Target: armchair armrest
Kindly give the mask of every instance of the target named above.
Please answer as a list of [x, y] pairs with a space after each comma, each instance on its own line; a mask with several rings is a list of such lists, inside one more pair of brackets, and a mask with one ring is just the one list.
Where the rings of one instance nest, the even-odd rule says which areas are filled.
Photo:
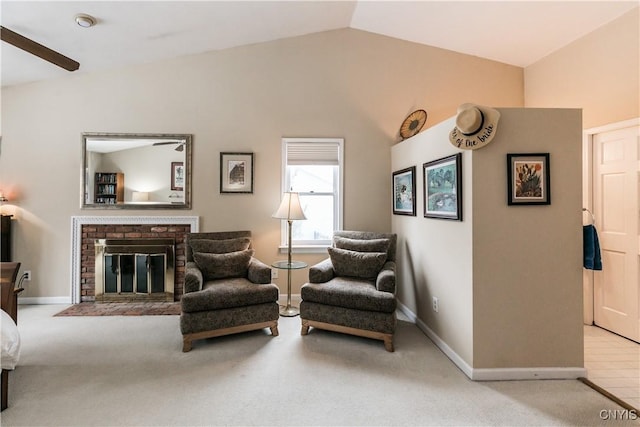
[[330, 257], [310, 267], [309, 273], [309, 282], [314, 283], [323, 283], [327, 282], [332, 279], [335, 275], [332, 263]]
[[262, 262], [257, 259], [252, 257], [248, 269], [248, 280], [253, 283], [260, 284], [266, 284], [271, 283], [271, 268]]
[[203, 282], [203, 276], [201, 270], [197, 266], [195, 262], [187, 262], [185, 270], [185, 276], [184, 293], [196, 292], [202, 290]]
[[382, 291], [386, 292], [395, 293], [396, 289], [396, 274], [395, 276], [396, 263], [393, 261], [387, 261], [380, 272], [378, 274], [376, 281], [376, 287], [378, 291]]

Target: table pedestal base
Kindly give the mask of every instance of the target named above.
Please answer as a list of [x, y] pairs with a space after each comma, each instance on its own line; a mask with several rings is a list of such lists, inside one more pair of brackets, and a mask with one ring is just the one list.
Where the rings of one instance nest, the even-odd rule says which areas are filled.
[[288, 305], [287, 306], [281, 305], [280, 308], [280, 315], [286, 317], [291, 317], [298, 316], [299, 314], [299, 308]]

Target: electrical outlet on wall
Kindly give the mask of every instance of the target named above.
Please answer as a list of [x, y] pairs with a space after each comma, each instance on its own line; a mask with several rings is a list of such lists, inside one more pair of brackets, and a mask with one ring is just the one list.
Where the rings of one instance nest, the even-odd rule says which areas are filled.
[[24, 273], [24, 280], [29, 281], [33, 280], [32, 279], [32, 275], [30, 270], [26, 270]]
[[271, 278], [274, 279], [278, 278], [278, 270], [274, 268], [272, 268], [271, 271]]
[[432, 307], [434, 312], [439, 312], [439, 302], [438, 298], [434, 296], [433, 298], [432, 296]]

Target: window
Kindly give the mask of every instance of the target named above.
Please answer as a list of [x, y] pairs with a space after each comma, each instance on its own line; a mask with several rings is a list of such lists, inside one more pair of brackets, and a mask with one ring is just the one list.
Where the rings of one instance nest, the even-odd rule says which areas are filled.
[[[292, 229], [292, 247], [299, 252], [305, 248], [323, 248], [330, 245], [334, 230], [342, 229], [342, 192], [343, 170], [343, 150], [344, 140], [340, 138], [283, 138], [283, 192], [288, 191], [298, 192], [303, 210], [307, 219], [293, 222]], [[282, 245], [286, 246], [288, 229], [286, 221], [282, 221]]]

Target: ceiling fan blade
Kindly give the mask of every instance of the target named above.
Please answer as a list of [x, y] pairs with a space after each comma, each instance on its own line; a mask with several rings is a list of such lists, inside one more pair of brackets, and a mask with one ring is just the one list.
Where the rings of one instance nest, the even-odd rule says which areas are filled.
[[81, 67], [79, 63], [61, 54], [15, 32], [4, 27], [0, 26], [0, 39], [14, 46], [30, 53], [69, 71], [74, 71]]
[[156, 142], [151, 145], [156, 146], [168, 145], [177, 144], [176, 148], [173, 150], [180, 152], [184, 151], [184, 142], [180, 141], [169, 141], [165, 142]]

